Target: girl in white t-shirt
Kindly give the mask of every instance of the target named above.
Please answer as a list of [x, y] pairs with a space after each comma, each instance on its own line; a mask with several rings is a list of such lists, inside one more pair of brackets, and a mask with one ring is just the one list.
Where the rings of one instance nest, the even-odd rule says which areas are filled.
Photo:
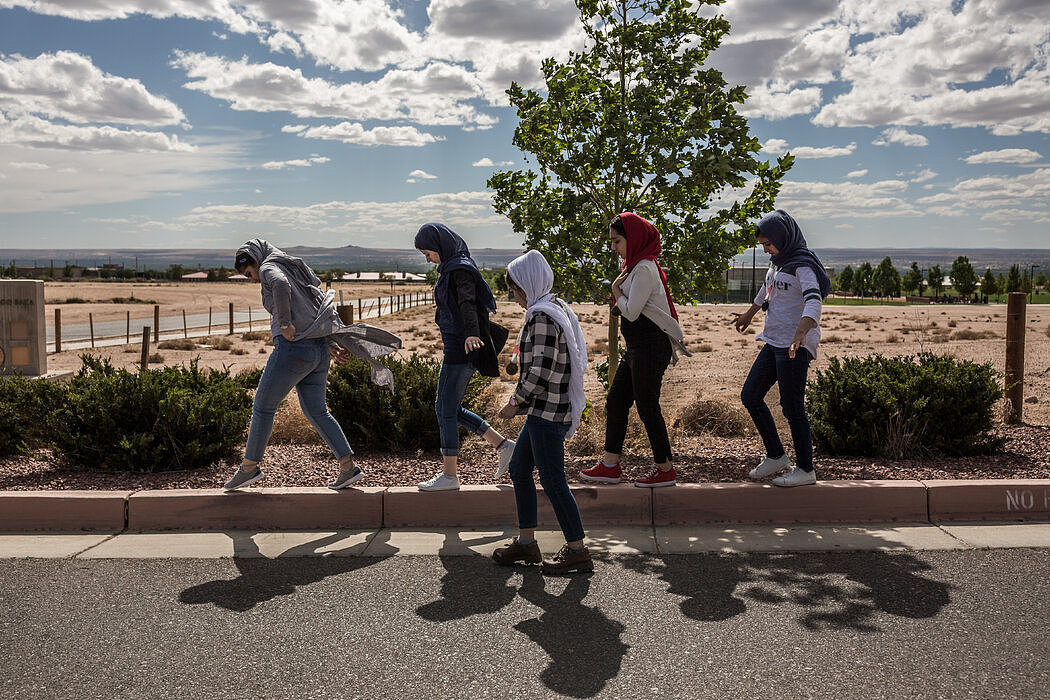
[[[757, 226], [757, 241], [771, 257], [771, 264], [763, 284], [748, 311], [734, 317], [733, 324], [740, 333], [747, 329], [759, 309], [766, 312], [764, 329], [755, 340], [765, 342], [742, 388], [741, 401], [750, 414], [763, 440], [766, 455], [757, 467], [748, 474], [753, 479], [760, 479], [790, 468], [787, 473], [774, 479], [774, 485], [788, 487], [814, 484], [816, 479], [812, 456], [812, 437], [805, 407], [805, 388], [809, 364], [816, 356], [820, 335], [819, 324], [823, 299], [830, 291], [830, 280], [817, 256], [809, 249], [798, 225], [790, 215], [780, 209], [762, 217]], [[771, 413], [763, 399], [775, 382], [779, 388], [782, 408], [790, 428], [797, 462], [793, 466], [784, 449]]]

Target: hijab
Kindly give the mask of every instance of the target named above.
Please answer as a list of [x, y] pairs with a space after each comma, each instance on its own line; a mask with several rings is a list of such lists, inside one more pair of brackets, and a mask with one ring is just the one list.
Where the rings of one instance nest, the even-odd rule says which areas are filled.
[[798, 224], [787, 212], [778, 209], [764, 216], [757, 224], [757, 231], [769, 239], [770, 243], [778, 249], [778, 253], [770, 258], [772, 265], [793, 273], [800, 265], [813, 269], [818, 281], [821, 296], [826, 298], [831, 291], [831, 282], [820, 259], [810, 250]]
[[561, 329], [570, 355], [570, 397], [572, 424], [566, 438], [571, 438], [579, 425], [586, 402], [584, 391], [584, 379], [587, 363], [587, 345], [577, 317], [568, 305], [551, 292], [555, 274], [542, 254], [535, 250], [531, 250], [509, 262], [507, 273], [511, 280], [526, 293], [525, 324], [537, 313], [541, 312], [550, 316]]
[[248, 241], [237, 250], [235, 259], [240, 258], [245, 253], [253, 259], [259, 267], [269, 263], [277, 264], [290, 279], [304, 287], [320, 287], [321, 282], [308, 265], [300, 258], [289, 255], [260, 237]]
[[[434, 290], [436, 302], [447, 312], [451, 312], [456, 320], [457, 329], [461, 330], [462, 326], [457, 303], [451, 286], [449, 273], [455, 270], [465, 270], [474, 278], [478, 303], [490, 313], [496, 312], [496, 303], [491, 291], [471, 257], [467, 244], [460, 236], [443, 224], [431, 222], [423, 225], [416, 234], [414, 244], [417, 249], [435, 251], [442, 261], [437, 268], [440, 275]], [[440, 307], [436, 318], [440, 319]]]
[[671, 316], [677, 320], [678, 315], [669, 291], [666, 274], [660, 265], [656, 263], [661, 251], [661, 242], [659, 233], [655, 226], [645, 219], [633, 213], [625, 212], [617, 214], [623, 226], [627, 243], [627, 254], [622, 267], [622, 271], [631, 271], [641, 260], [651, 260], [656, 264], [665, 292]]

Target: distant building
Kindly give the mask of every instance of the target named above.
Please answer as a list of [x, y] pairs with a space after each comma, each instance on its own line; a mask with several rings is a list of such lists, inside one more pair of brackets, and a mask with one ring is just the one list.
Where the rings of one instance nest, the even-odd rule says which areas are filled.
[[357, 272], [344, 273], [339, 279], [342, 281], [387, 281], [391, 280], [396, 281], [419, 282], [425, 281], [425, 276], [419, 274], [400, 271], [389, 272], [373, 271], [361, 271]]
[[208, 279], [208, 272], [202, 271], [181, 275], [181, 280], [194, 281], [202, 281]]

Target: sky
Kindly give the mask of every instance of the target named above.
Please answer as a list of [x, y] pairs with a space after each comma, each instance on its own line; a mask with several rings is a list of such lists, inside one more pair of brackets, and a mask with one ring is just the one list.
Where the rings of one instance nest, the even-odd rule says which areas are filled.
[[[511, 81], [541, 90], [540, 61], [582, 47], [578, 13], [570, 0], [0, 0], [0, 248], [231, 248], [256, 235], [284, 245], [408, 248], [421, 223], [442, 220], [477, 247], [516, 248], [523, 240], [492, 208], [486, 181], [496, 170], [528, 167], [524, 155], [511, 144], [516, 117], [504, 94]], [[768, 160], [786, 152], [796, 155], [776, 204], [797, 217], [812, 247], [1050, 248], [1050, 3], [1045, 0], [729, 0], [718, 8], [733, 28], [708, 63], [750, 94], [741, 109]]]

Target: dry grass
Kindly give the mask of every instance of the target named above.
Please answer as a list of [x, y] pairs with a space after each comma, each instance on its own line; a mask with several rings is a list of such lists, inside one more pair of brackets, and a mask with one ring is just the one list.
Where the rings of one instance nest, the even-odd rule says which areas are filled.
[[708, 434], [720, 437], [731, 437], [749, 435], [752, 429], [752, 420], [743, 408], [730, 404], [724, 400], [706, 399], [700, 394], [695, 399], [684, 407], [675, 421], [674, 425], [691, 434]]
[[201, 340], [202, 344], [208, 345], [213, 349], [223, 351], [230, 350], [233, 346], [233, 340], [228, 336], [211, 336]]
[[160, 349], [183, 350], [192, 350], [196, 348], [196, 344], [193, 340], [187, 339], [174, 339], [162, 341], [156, 346]]
[[235, 355], [247, 355], [247, 350], [238, 347], [230, 348], [230, 354]]
[[161, 354], [157, 353], [153, 353], [148, 356], [148, 364], [164, 364], [164, 358]]
[[323, 440], [303, 413], [297, 401], [290, 397], [282, 402], [275, 415], [274, 427], [271, 437], [271, 442], [289, 444], [323, 444]]
[[885, 336], [885, 342], [890, 343], [896, 343], [901, 342], [900, 336], [895, 333], [891, 332]]
[[1050, 337], [1050, 326], [1049, 324], [1045, 330], [1045, 334], [1049, 339]]
[[956, 340], [974, 340], [993, 339], [999, 337], [996, 333], [990, 330], [977, 331], [970, 329], [962, 329], [951, 334], [951, 339]]
[[251, 331], [242, 333], [240, 337], [244, 341], [272, 340], [272, 335], [270, 331]]
[[822, 338], [822, 343], [837, 343], [842, 342], [842, 338], [835, 334], [830, 334]]
[[713, 352], [713, 346], [709, 343], [703, 343], [698, 347], [698, 351], [703, 353], [706, 352]]

